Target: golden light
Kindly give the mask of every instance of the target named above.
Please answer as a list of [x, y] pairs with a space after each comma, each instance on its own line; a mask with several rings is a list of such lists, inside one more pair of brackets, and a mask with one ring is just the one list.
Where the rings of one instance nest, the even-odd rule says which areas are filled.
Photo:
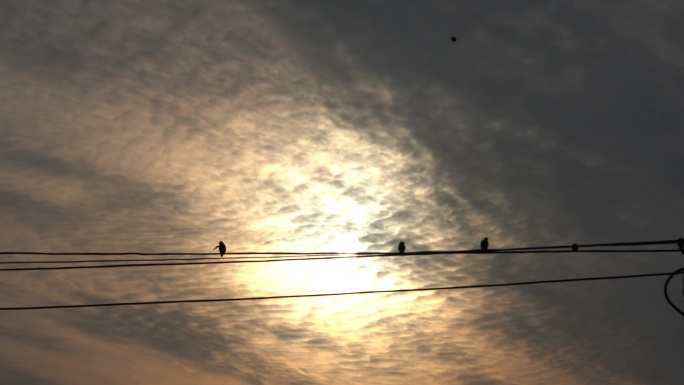
[[343, 253], [332, 255], [343, 259], [318, 259], [301, 261], [278, 262], [265, 264], [259, 268], [261, 286], [275, 292], [304, 294], [313, 293], [328, 293], [367, 290], [377, 284], [377, 269], [371, 266], [372, 260], [358, 259], [351, 254], [345, 254], [361, 251], [364, 247], [355, 235], [347, 233], [330, 236], [328, 246], [321, 247], [320, 251]]
[[[432, 166], [431, 159], [417, 158], [414, 152], [410, 158], [397, 149], [410, 139], [408, 133], [398, 129], [393, 136], [388, 136], [380, 140], [367, 137], [352, 129], [338, 129], [332, 120], [321, 117], [312, 133], [325, 133], [326, 143], [335, 143], [334, 148], [322, 146], [316, 135], [300, 136], [297, 141], [280, 147], [283, 161], [260, 164], [254, 172], [258, 179], [268, 181], [268, 186], [278, 186], [264, 193], [262, 200], [273, 207], [256, 214], [263, 214], [252, 219], [247, 226], [251, 233], [275, 240], [268, 242], [268, 251], [261, 247], [254, 247], [259, 251], [324, 252], [340, 253], [341, 259], [273, 262], [253, 265], [245, 268], [240, 279], [252, 295], [258, 296], [333, 293], [394, 289], [396, 283], [392, 275], [382, 274], [382, 265], [373, 258], [356, 258], [350, 254], [365, 251], [372, 245], [359, 239], [368, 234], [372, 223], [386, 217], [399, 208], [396, 203], [405, 201], [427, 189], [421, 185], [412, 186], [387, 182], [398, 180], [409, 168], [413, 171]], [[382, 303], [363, 296], [341, 296], [337, 297], [311, 298], [295, 302], [300, 311], [325, 317], [331, 314], [345, 313], [364, 320], [368, 312], [375, 312], [382, 308]], [[387, 228], [382, 231], [390, 234], [393, 229]], [[251, 193], [261, 197], [259, 190]], [[281, 211], [282, 206], [290, 209]], [[363, 308], [363, 314], [356, 312]]]

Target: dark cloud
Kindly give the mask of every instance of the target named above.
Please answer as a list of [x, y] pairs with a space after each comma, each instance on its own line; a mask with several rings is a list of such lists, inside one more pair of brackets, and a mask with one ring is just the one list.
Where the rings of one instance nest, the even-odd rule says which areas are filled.
[[[310, 51], [323, 81], [341, 85], [347, 81], [345, 75], [362, 67], [367, 76], [392, 80], [393, 104], [378, 109], [389, 108], [410, 126], [414, 135], [436, 154], [442, 175], [461, 182], [465, 174], [469, 181], [459, 184], [459, 189], [476, 208], [500, 218], [518, 217], [520, 225], [501, 224], [519, 234], [519, 229], [559, 227], [547, 230], [546, 238], [560, 232], [562, 220], [540, 221], [539, 216], [558, 218], [578, 209], [584, 214], [565, 219], [575, 225], [579, 218], [597, 217], [607, 222], [578, 223], [584, 237], [606, 227], [642, 233], [643, 229], [608, 220], [616, 217], [623, 192], [637, 189], [638, 185], [653, 181], [648, 175], [671, 167], [671, 151], [658, 151], [669, 146], [657, 130], [672, 133], [661, 122], [677, 122], [677, 90], [662, 85], [678, 81], [679, 76], [653, 54], [648, 36], [627, 35], [610, 21], [617, 18], [608, 9], [551, 4], [541, 8], [531, 4], [507, 7], [502, 4], [486, 9], [465, 4], [446, 12], [439, 3], [427, 3], [416, 8], [400, 4], [390, 7], [379, 4], [361, 7], [310, 4], [305, 14], [288, 14], [296, 21], [282, 27]], [[457, 47], [436, 43], [439, 31], [454, 25], [468, 33]], [[339, 62], [337, 55], [340, 45], [355, 59], [353, 67]], [[508, 202], [503, 212], [500, 203], [478, 198], [484, 190]], [[634, 161], [635, 150], [648, 155], [653, 162]], [[538, 207], [534, 216], [526, 213], [534, 201]], [[612, 172], [618, 166], [622, 171], [617, 184]], [[375, 28], [379, 20], [392, 21], [383, 28]], [[419, 28], [427, 19], [435, 25], [431, 28]], [[374, 110], [373, 103], [364, 103], [365, 110]], [[304, 39], [316, 30], [317, 39]], [[654, 124], [654, 115], [659, 115], [661, 124]], [[587, 215], [599, 209], [602, 215]], [[278, 12], [288, 12], [287, 8], [277, 7]], [[361, 119], [356, 127], [365, 127]], [[597, 203], [585, 209], [586, 203]], [[658, 19], [666, 12], [657, 12]], [[604, 160], [596, 163], [591, 158]]]

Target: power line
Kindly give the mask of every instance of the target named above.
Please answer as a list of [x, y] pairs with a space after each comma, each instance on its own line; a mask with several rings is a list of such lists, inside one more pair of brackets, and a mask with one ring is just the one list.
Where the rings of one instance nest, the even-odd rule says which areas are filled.
[[71, 266], [37, 267], [0, 268], [0, 272], [17, 271], [62, 270], [87, 269], [122, 268], [133, 267], [149, 267], [172, 266], [207, 265], [226, 264], [235, 264], [258, 263], [302, 261], [319, 260], [345, 259], [368, 258], [381, 256], [383, 255], [369, 255], [355, 256], [350, 256], [311, 257], [289, 258], [264, 259], [252, 260], [232, 260], [202, 261], [180, 262], [158, 263], [129, 263], [123, 264], [101, 265]]
[[[206, 256], [215, 255], [218, 253], [212, 252], [201, 253], [177, 252], [149, 253], [143, 252], [43, 252], [21, 251], [0, 251], [0, 255], [39, 255], [70, 256], [81, 255], [104, 256], [119, 256], [128, 255], [151, 256]], [[355, 255], [384, 254], [391, 255], [395, 253], [359, 252], [355, 253], [335, 252], [228, 252], [224, 255], [246, 256], [247, 255], [269, 255], [273, 256], [280, 255], [288, 256], [295, 255], [322, 256], [331, 255], [329, 256], [353, 254]], [[662, 245], [671, 244], [678, 245], [681, 238], [673, 240], [649, 241], [585, 244], [577, 244], [579, 250], [575, 252], [583, 252], [582, 248], [606, 247], [641, 246]], [[568, 249], [572, 251], [573, 245], [555, 245], [553, 246], [540, 246], [494, 249], [489, 250], [486, 252], [503, 252]], [[441, 253], [461, 254], [476, 253], [483, 253], [478, 249], [445, 251]], [[420, 255], [424, 253], [439, 253], [428, 251], [422, 252], [404, 253], [411, 254]]]
[[665, 280], [664, 289], [664, 295], [667, 301], [671, 307], [681, 315], [684, 316], [684, 311], [674, 304], [669, 295], [668, 290], [669, 284], [672, 279], [675, 276], [684, 273], [684, 268], [682, 268], [670, 274], [666, 281]]
[[[577, 251], [565, 250], [489, 250], [485, 251], [477, 250], [453, 251], [432, 251], [408, 253], [347, 253], [339, 255], [315, 257], [310, 256], [290, 258], [286, 257], [248, 260], [244, 259], [207, 258], [152, 260], [123, 260], [135, 262], [155, 261], [143, 263], [125, 263], [121, 264], [122, 260], [91, 260], [69, 261], [54, 261], [0, 262], [1, 264], [24, 263], [50, 263], [54, 264], [61, 263], [65, 264], [86, 263], [118, 263], [120, 264], [97, 265], [90, 265], [39, 267], [24, 267], [0, 268], [0, 272], [23, 271], [66, 270], [147, 267], [192, 266], [226, 264], [238, 264], [284, 262], [322, 260], [376, 258], [442, 255], [452, 255], [475, 254], [481, 255], [492, 254], [519, 254], [570, 253], [622, 253], [637, 252], [641, 253], [650, 252], [678, 252], [678, 249], [655, 249], [623, 250], [604, 249], [600, 250], [581, 250]], [[159, 261], [173, 261], [164, 263]]]
[[117, 259], [77, 260], [41, 260], [19, 261], [0, 261], [0, 265], [13, 264], [66, 264], [89, 263], [110, 263], [133, 262], [161, 262], [184, 261], [214, 260], [221, 260], [221, 257], [206, 257], [204, 258], [174, 258], [152, 259]]
[[[66, 264], [89, 263], [110, 263], [133, 262], [166, 262], [189, 261], [203, 261], [208, 260], [227, 261], [222, 257], [199, 257], [197, 258], [166, 258], [144, 259], [105, 259], [83, 260], [30, 260], [0, 261], [0, 265], [25, 264]], [[467, 253], [455, 251], [440, 251], [426, 252], [404, 253], [403, 254], [395, 253], [360, 254], [359, 257], [382, 257], [405, 256], [414, 256], [435, 255], [439, 254], [446, 255], [473, 254], [538, 254], [551, 253], [555, 254], [566, 253], [575, 253], [575, 251], [569, 250], [534, 250], [530, 251], [488, 250], [487, 252], [475, 251], [471, 253]], [[602, 249], [598, 250], [578, 250], [577, 253], [625, 253], [664, 252], [676, 252], [676, 249], [630, 249], [626, 250], [614, 249]], [[273, 259], [276, 261], [287, 261], [286, 255], [281, 258], [271, 258], [267, 256], [243, 256], [237, 260], [230, 260], [234, 263], [238, 262], [242, 263], [244, 259]], [[303, 258], [295, 260], [320, 259], [338, 259], [343, 256], [337, 257], [333, 256], [330, 258]], [[356, 257], [358, 253], [346, 253], [348, 257]], [[210, 255], [217, 255], [213, 253]]]
[[[44, 252], [22, 251], [0, 251], [0, 255], [42, 255], [65, 256], [85, 255], [98, 256], [121, 256], [128, 255], [151, 256], [182, 256], [186, 255], [191, 256], [213, 256], [219, 254], [215, 252], [206, 252], [202, 253], [192, 252], [161, 252], [157, 253], [147, 252]], [[348, 254], [350, 253], [338, 252], [226, 252], [225, 255], [327, 255]]]
[[[674, 244], [678, 244], [678, 240], [662, 240], [660, 241], [649, 241], [627, 242], [602, 243], [590, 244], [577, 244], [579, 249], [590, 247], [612, 247], [635, 246], [646, 246], [657, 245]], [[552, 249], [571, 248], [572, 250], [572, 245], [568, 246], [544, 246], [532, 247], [510, 248], [504, 249], [508, 251], [519, 250], [533, 250]]]
[[[186, 261], [204, 261], [209, 260], [228, 261], [228, 259], [221, 257], [199, 257], [195, 258], [158, 258], [148, 259], [144, 258], [136, 259], [102, 259], [80, 260], [24, 260], [0, 261], [0, 265], [23, 264], [64, 264], [87, 263], [110, 263], [133, 262], [163, 262]], [[243, 256], [239, 259], [229, 259], [233, 262], [242, 261], [246, 259], [273, 259], [280, 260], [285, 258], [274, 258], [266, 256]], [[309, 258], [301, 258], [303, 261]], [[210, 255], [217, 255], [215, 252]], [[312, 256], [311, 258], [316, 258]]]
[[25, 306], [21, 307], [0, 307], [0, 311], [40, 310], [80, 308], [107, 307], [130, 306], [138, 306], [172, 304], [207, 303], [249, 301], [274, 300], [283, 299], [339, 296], [396, 293], [428, 291], [458, 290], [535, 285], [544, 284], [577, 282], [607, 280], [630, 279], [663, 276], [673, 276], [682, 273], [681, 269], [674, 273], [669, 272], [626, 275], [604, 276], [575, 278], [544, 280], [514, 282], [487, 284], [482, 284], [451, 286], [382, 290], [376, 290], [345, 292], [266, 296], [206, 299], [168, 300], [131, 302], [122, 302], [64, 305]]
[[[58, 261], [4, 261], [0, 264], [68, 264], [72, 266], [45, 267], [26, 267], [0, 268], [0, 272], [5, 271], [26, 271], [88, 269], [167, 266], [256, 263], [357, 258], [411, 256], [438, 255], [481, 254], [576, 253], [597, 253], [672, 252], [678, 249], [586, 249], [596, 247], [644, 246], [673, 244], [677, 244], [681, 249], [682, 238], [676, 240], [604, 243], [581, 245], [543, 246], [482, 250], [477, 249], [437, 251], [421, 251], [405, 253], [389, 253], [367, 252], [350, 253], [328, 252], [232, 252], [226, 255], [240, 256], [240, 259], [226, 260], [220, 258], [203, 256], [215, 256], [217, 253], [180, 253], [106, 252], [80, 252], [76, 253], [56, 252], [30, 252], [26, 251], [10, 252], [0, 252], [0, 255], [87, 255], [110, 256], [136, 255], [143, 256], [202, 256], [198, 258], [131, 259], [98, 260]], [[73, 266], [81, 263], [107, 263], [107, 265], [84, 265]]]

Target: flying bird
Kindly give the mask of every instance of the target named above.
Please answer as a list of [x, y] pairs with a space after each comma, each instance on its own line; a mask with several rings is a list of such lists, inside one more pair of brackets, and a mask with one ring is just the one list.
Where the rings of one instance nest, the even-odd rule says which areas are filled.
[[222, 258], [226, 251], [226, 247], [225, 244], [221, 241], [219, 243], [213, 250], [215, 250], [218, 248], [221, 256]]
[[451, 40], [452, 42], [456, 42], [457, 40], [457, 38], [453, 36], [452, 35]]
[[399, 253], [403, 254], [405, 251], [405, 245], [403, 241], [399, 243], [398, 248]]
[[481, 242], [480, 244], [482, 252], [483, 251], [487, 251], [489, 244], [488, 239], [486, 236]]

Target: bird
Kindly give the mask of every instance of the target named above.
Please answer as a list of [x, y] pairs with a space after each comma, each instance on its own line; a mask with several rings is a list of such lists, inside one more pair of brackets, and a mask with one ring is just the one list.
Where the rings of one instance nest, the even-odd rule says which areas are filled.
[[577, 252], [579, 248], [578, 244], [577, 243], [573, 243], [571, 247], [573, 252]]
[[226, 251], [226, 247], [225, 244], [221, 241], [219, 243], [213, 250], [215, 250], [218, 248], [221, 256], [222, 258]]
[[403, 241], [399, 243], [398, 248], [399, 253], [403, 254], [405, 251], [405, 245]]
[[457, 38], [453, 36], [452, 35], [451, 40], [452, 42], [456, 42], [457, 40]]
[[679, 238], [677, 242], [678, 247], [680, 251], [684, 254], [684, 238]]
[[487, 251], [489, 244], [488, 239], [486, 236], [481, 242], [480, 244], [482, 252], [483, 251]]

